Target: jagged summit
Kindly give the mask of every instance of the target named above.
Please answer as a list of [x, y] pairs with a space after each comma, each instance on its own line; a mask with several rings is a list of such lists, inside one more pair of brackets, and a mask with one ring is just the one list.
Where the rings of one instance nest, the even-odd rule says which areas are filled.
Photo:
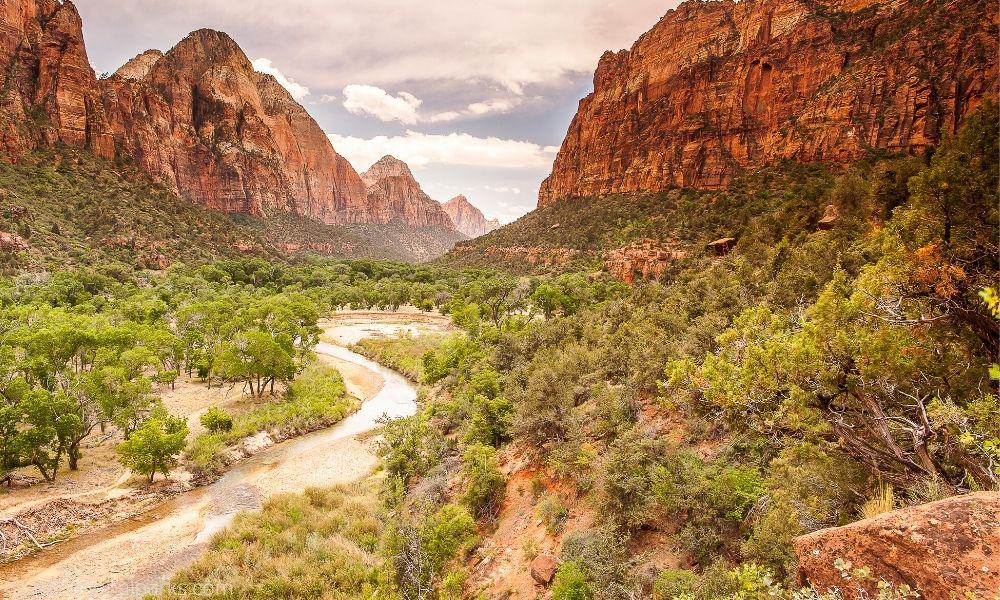
[[413, 179], [414, 177], [408, 164], [390, 155], [386, 155], [370, 167], [362, 176], [367, 185], [371, 185], [383, 178], [394, 176], [397, 177], [405, 177]]
[[458, 231], [470, 237], [478, 237], [496, 229], [501, 226], [497, 219], [487, 220], [481, 211], [470, 202], [466, 196], [458, 195], [442, 205], [444, 209], [451, 219]]

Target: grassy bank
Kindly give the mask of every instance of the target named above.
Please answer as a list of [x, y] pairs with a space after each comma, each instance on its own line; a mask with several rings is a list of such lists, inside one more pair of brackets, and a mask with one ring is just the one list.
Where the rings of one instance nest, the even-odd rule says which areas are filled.
[[283, 399], [279, 402], [264, 404], [247, 413], [232, 417], [232, 426], [225, 430], [205, 432], [193, 440], [186, 454], [187, 461], [201, 471], [217, 471], [225, 466], [228, 448], [242, 440], [263, 431], [268, 431], [276, 441], [331, 426], [357, 410], [361, 402], [347, 393], [343, 380], [339, 372], [328, 366], [315, 363], [306, 368], [291, 384]]
[[175, 575], [162, 593], [154, 598], [171, 599], [187, 598], [196, 593], [201, 597], [254, 599], [273, 598], [338, 598], [371, 597], [377, 585], [380, 565], [376, 555], [382, 528], [377, 482], [367, 481], [327, 488], [309, 488], [302, 494], [279, 495], [267, 501], [259, 513], [240, 513], [231, 527], [214, 539], [209, 550], [197, 562]]
[[424, 335], [415, 337], [410, 335], [402, 335], [397, 337], [385, 338], [366, 338], [351, 346], [351, 350], [366, 357], [376, 361], [404, 375], [415, 382], [423, 382], [424, 374], [423, 358], [425, 354], [439, 346], [447, 336], [443, 335]]

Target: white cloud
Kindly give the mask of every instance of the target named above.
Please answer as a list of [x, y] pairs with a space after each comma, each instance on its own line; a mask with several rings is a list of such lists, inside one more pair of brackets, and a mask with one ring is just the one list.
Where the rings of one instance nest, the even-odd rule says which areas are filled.
[[521, 103], [520, 99], [494, 99], [470, 104], [467, 109], [470, 114], [480, 116], [492, 113], [505, 113], [510, 111]]
[[527, 141], [502, 139], [494, 137], [483, 138], [464, 133], [453, 133], [445, 135], [427, 134], [408, 130], [403, 136], [379, 136], [369, 139], [329, 134], [333, 147], [353, 164], [356, 169], [362, 172], [384, 155], [391, 154], [416, 169], [432, 165], [470, 166], [517, 169], [550, 167], [555, 155], [549, 148]]
[[393, 96], [379, 87], [369, 85], [351, 84], [343, 89], [344, 100], [343, 105], [349, 112], [360, 115], [367, 114], [386, 122], [395, 121], [410, 125], [415, 124], [419, 121], [418, 110], [422, 103], [420, 99], [406, 92], [400, 92], [397, 96]]
[[317, 103], [323, 104], [336, 102], [338, 100], [337, 96], [329, 94], [323, 94]]
[[[681, 0], [506, 0], [502, 2], [469, 2], [458, 0], [428, 0], [406, 3], [395, 0], [368, 0], [364, 2], [332, 2], [328, 0], [171, 0], [87, 0], [79, 3], [88, 29], [88, 51], [97, 64], [110, 71], [139, 48], [172, 46], [184, 33], [210, 24], [231, 33], [242, 46], [260, 56], [267, 56], [319, 91], [339, 90], [351, 83], [362, 82], [388, 90], [407, 89], [436, 107], [443, 82], [470, 89], [473, 102], [499, 88], [516, 95], [535, 83], [553, 87], [569, 85], [569, 77], [592, 73], [602, 52], [628, 47]], [[455, 86], [441, 90], [441, 98], [453, 98]]]
[[[343, 89], [344, 100], [343, 105], [352, 114], [373, 116], [384, 122], [397, 121], [406, 125], [413, 125], [419, 123], [443, 123], [470, 117], [479, 117], [495, 113], [506, 113], [523, 103], [522, 98], [496, 98], [470, 104], [463, 110], [450, 110], [427, 115], [421, 114], [419, 110], [423, 103], [421, 99], [407, 92], [399, 92], [396, 96], [377, 86], [362, 84], [350, 84]], [[320, 102], [334, 98], [325, 94]]]
[[517, 195], [521, 193], [521, 189], [516, 187], [500, 186], [496, 187], [487, 185], [483, 187], [485, 190], [500, 193], [509, 193]]
[[258, 72], [271, 75], [290, 93], [295, 100], [300, 100], [309, 94], [310, 89], [286, 77], [277, 67], [273, 66], [272, 61], [266, 58], [258, 58], [252, 62], [254, 69]]

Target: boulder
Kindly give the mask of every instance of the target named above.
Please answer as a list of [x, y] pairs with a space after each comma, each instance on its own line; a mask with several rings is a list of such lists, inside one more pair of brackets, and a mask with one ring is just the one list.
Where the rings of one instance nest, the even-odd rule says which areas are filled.
[[533, 580], [542, 585], [547, 585], [552, 582], [559, 565], [557, 559], [551, 555], [540, 554], [531, 562], [530, 569], [530, 573]]
[[0, 232], [0, 251], [9, 252], [21, 252], [29, 249], [29, 245], [23, 238], [16, 234], [4, 232]]
[[[991, 600], [1000, 592], [1000, 492], [979, 492], [894, 511], [842, 527], [826, 529], [796, 538], [794, 545], [799, 564], [797, 576], [801, 586], [810, 585], [820, 592], [838, 589], [845, 600], [878, 597], [877, 586], [881, 580], [895, 585], [905, 584], [918, 590], [925, 600], [973, 597]], [[870, 570], [867, 577], [857, 577], [857, 569]]]

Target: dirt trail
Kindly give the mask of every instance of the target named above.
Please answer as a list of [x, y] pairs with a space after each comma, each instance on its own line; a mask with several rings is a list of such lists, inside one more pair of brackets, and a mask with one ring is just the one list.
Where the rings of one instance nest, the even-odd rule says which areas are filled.
[[[202, 552], [213, 535], [228, 525], [239, 510], [259, 508], [269, 495], [300, 492], [310, 486], [330, 485], [359, 479], [369, 473], [376, 463], [371, 441], [358, 441], [358, 434], [372, 429], [383, 414], [398, 418], [415, 412], [416, 391], [403, 377], [339, 345], [323, 342], [316, 349], [323, 359], [341, 368], [348, 388], [366, 400], [359, 411], [331, 428], [281, 443], [239, 463], [217, 482], [170, 499], [135, 519], [85, 534], [25, 559], [0, 566], [0, 599], [37, 598], [136, 598], [161, 589], [175, 570], [191, 562]], [[326, 322], [327, 340], [341, 340], [358, 335], [390, 335], [419, 321], [421, 330], [442, 330], [446, 327], [439, 319], [410, 315], [346, 313]]]

